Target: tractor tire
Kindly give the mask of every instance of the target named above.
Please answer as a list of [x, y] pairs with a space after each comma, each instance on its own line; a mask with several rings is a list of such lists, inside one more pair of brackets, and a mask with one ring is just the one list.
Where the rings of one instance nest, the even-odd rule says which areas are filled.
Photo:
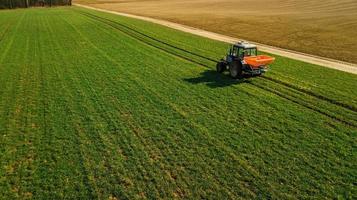
[[223, 73], [226, 69], [226, 64], [223, 62], [221, 61], [217, 63], [216, 67], [216, 71], [219, 73]]
[[235, 79], [242, 79], [243, 77], [242, 64], [240, 62], [236, 61], [235, 61], [231, 63], [229, 67], [230, 76]]

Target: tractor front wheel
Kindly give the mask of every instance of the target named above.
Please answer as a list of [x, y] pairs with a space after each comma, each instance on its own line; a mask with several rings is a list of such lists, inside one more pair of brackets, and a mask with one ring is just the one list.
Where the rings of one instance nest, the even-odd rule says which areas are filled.
[[230, 75], [231, 77], [235, 79], [239, 79], [243, 78], [242, 64], [238, 62], [234, 61], [236, 62], [232, 62], [229, 67]]
[[221, 61], [217, 63], [216, 67], [216, 71], [219, 73], [221, 73], [225, 71], [226, 69], [226, 64], [222, 61]]

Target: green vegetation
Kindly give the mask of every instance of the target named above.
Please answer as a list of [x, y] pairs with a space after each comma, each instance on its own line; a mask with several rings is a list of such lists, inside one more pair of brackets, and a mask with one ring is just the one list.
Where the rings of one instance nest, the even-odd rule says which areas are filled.
[[215, 63], [228, 49], [226, 44], [194, 36], [142, 21], [76, 8], [57, 8], [53, 9], [31, 9], [0, 12], [0, 197], [7, 199], [22, 198], [54, 199], [65, 198], [99, 199], [182, 198], [198, 199], [203, 198], [217, 199], [258, 198], [264, 199], [311, 198], [341, 198], [352, 199], [356, 194], [356, 163], [357, 92], [355, 88], [357, 76], [285, 58], [279, 57], [265, 76], [236, 81], [214, 72]]
[[357, 64], [357, 39], [356, 35], [357, 25], [357, 0], [287, 0], [177, 0], [75, 0], [75, 3], [83, 4], [99, 8], [155, 18], [162, 19], [218, 33], [278, 47], [349, 62]]

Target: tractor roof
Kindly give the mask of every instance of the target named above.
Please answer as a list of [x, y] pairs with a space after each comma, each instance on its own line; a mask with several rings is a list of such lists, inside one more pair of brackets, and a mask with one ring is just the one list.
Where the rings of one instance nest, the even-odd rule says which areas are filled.
[[235, 46], [247, 49], [250, 48], [256, 48], [256, 45], [250, 43], [245, 41], [240, 41], [235, 44], [233, 45]]

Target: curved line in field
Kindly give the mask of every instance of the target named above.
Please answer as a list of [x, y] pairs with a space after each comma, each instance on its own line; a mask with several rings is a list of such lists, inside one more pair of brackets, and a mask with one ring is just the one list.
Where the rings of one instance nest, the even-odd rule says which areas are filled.
[[[126, 30], [126, 31], [117, 27], [109, 23], [113, 23], [115, 24], [128, 29], [143, 36], [178, 50], [181, 50], [185, 52], [207, 60], [213, 62], [218, 61], [195, 53], [191, 53], [191, 52], [167, 43], [147, 35], [124, 25], [118, 22], [85, 12], [76, 11], [83, 15], [105, 24], [145, 44], [153, 47], [180, 58], [202, 66], [206, 68], [211, 69], [211, 67], [206, 64], [201, 63], [190, 58], [185, 57], [176, 53], [168, 51], [162, 47], [157, 46], [147, 41], [146, 41], [139, 37], [134, 35]], [[357, 126], [355, 124], [338, 117], [334, 116], [323, 111], [310, 105], [307, 105], [291, 98], [287, 97], [287, 95], [282, 95], [281, 93], [259, 86], [261, 85], [253, 84], [259, 88], [272, 93], [284, 99], [304, 107], [310, 110], [314, 111], [327, 117], [334, 120], [356, 128]], [[305, 90], [279, 80], [271, 78], [267, 78], [264, 80], [269, 80], [281, 85], [282, 86], [290, 88], [324, 101], [349, 110], [350, 110], [356, 113], [357, 109], [352, 106], [345, 104], [337, 102], [334, 100]]]
[[[255, 42], [251, 42], [257, 45], [260, 50], [266, 52], [293, 59], [303, 61], [309, 63], [350, 73], [357, 74], [357, 66], [356, 64], [328, 58], [318, 56], [299, 52], [291, 50], [281, 48], [267, 45]], [[128, 17], [142, 20], [147, 21], [165, 26], [171, 28], [203, 37], [219, 41], [230, 43], [235, 43], [241, 39], [231, 37], [220, 34], [207, 31], [192, 27], [163, 20], [146, 17], [124, 13], [102, 9], [84, 5], [78, 4], [73, 4], [73, 5], [89, 9], [113, 14]]]
[[[118, 65], [118, 62], [114, 59], [108, 55], [102, 50], [98, 47], [96, 45], [92, 44], [95, 49], [99, 52], [111, 62], [116, 65]], [[256, 174], [258, 173], [254, 171], [252, 171], [252, 168], [243, 161], [235, 157], [234, 158], [238, 161], [243, 165], [244, 165], [246, 170], [248, 170], [252, 175], [256, 175], [253, 177], [257, 178]], [[182, 117], [187, 118], [180, 112], [181, 111], [170, 104], [163, 101], [163, 103], [170, 107], [174, 110]], [[149, 91], [154, 94], [157, 98], [162, 99], [164, 99], [155, 91], [154, 91], [146, 86], [144, 85], [141, 86], [144, 88], [145, 88], [145, 90]], [[220, 142], [215, 139], [213, 139], [206, 134], [205, 136], [211, 140], [214, 140], [214, 143], [218, 143]], [[190, 122], [189, 125], [193, 127], [197, 127], [199, 126], [192, 122]], [[135, 78], [128, 78], [135, 82], [139, 83], [138, 79], [134, 77]], [[149, 44], [151, 43], [148, 44], [143, 41], [140, 41], [147, 45], [149, 45], [153, 47], [156, 47]], [[144, 140], [140, 139], [145, 147], [146, 145]], [[97, 19], [93, 20], [94, 23], [98, 21]], [[138, 39], [132, 36], [130, 36], [134, 38], [133, 39], [137, 40]], [[169, 55], [172, 55], [172, 53], [168, 52]], [[128, 33], [126, 33], [122, 32], [126, 35], [128, 35]], [[218, 183], [222, 184], [224, 183], [220, 182]], [[93, 18], [87, 17], [91, 19]], [[85, 39], [89, 41], [91, 40]], [[176, 57], [178, 56], [173, 55]], [[217, 181], [219, 181], [218, 178]], [[110, 24], [105, 24], [108, 25]]]
[[[184, 57], [184, 56], [173, 53], [164, 48], [153, 45], [153, 44], [143, 40], [134, 35], [124, 31], [121, 29], [119, 30], [119, 28], [105, 22], [103, 20], [116, 24], [133, 31], [143, 36], [163, 44], [178, 50], [180, 50], [195, 56], [214, 62], [218, 62], [218, 60], [214, 59], [204, 56], [198, 54], [181, 48], [160, 40], [148, 35], [122, 24], [112, 20], [101, 17], [88, 13], [80, 12], [87, 16], [92, 18], [94, 17], [106, 24], [133, 37], [149, 45], [164, 51], [168, 53], [173, 54], [178, 57], [182, 58], [194, 63], [199, 64], [208, 68], [210, 68], [208, 65], [195, 61], [190, 58]], [[281, 85], [298, 91], [314, 97], [321, 100], [329, 102], [329, 103], [337, 105], [354, 112], [357, 112], [357, 108], [351, 105], [346, 104], [324, 96], [317, 94], [294, 85], [280, 80], [269, 77], [262, 76], [261, 78], [263, 78], [269, 81], [271, 81]]]

